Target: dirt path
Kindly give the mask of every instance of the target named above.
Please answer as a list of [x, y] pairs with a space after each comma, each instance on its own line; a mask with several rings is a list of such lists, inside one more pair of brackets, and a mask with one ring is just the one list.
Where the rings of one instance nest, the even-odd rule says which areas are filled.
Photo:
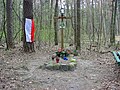
[[120, 69], [116, 68], [115, 62], [111, 53], [101, 54], [95, 52], [83, 51], [81, 55], [79, 57], [75, 57], [77, 60], [77, 69], [74, 71], [69, 71], [65, 72], [59, 71], [52, 71], [39, 69], [39, 66], [44, 64], [45, 62], [49, 60], [50, 54], [37, 51], [36, 53], [26, 54], [18, 50], [8, 51], [2, 51], [1, 49], [0, 54], [0, 70], [1, 68], [0, 75], [0, 90], [120, 90], [120, 82], [119, 73], [118, 75], [119, 70]]

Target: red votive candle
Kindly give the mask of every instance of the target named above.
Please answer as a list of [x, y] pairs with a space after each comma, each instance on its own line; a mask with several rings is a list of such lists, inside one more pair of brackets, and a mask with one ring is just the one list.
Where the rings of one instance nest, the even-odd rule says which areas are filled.
[[56, 61], [56, 63], [59, 63], [59, 58], [57, 56]]

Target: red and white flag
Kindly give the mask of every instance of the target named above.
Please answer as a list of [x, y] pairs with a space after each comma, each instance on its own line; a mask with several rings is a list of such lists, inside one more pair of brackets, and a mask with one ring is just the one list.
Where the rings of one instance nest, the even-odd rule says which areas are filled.
[[26, 42], [34, 42], [34, 36], [35, 30], [34, 21], [35, 20], [31, 19], [26, 18], [25, 23], [25, 30], [26, 38]]

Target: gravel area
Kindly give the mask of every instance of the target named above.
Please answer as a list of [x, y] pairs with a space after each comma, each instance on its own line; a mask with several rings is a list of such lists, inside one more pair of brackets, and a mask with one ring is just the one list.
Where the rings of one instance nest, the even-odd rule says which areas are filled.
[[23, 52], [19, 49], [14, 49], [10, 51], [4, 51], [2, 48], [0, 51], [0, 90], [120, 90], [120, 76], [119, 71], [120, 69], [115, 62], [113, 55], [110, 52], [102, 54], [93, 51], [91, 52], [87, 50], [82, 51], [79, 56], [75, 57], [77, 60], [77, 66], [76, 70], [72, 71], [52, 71], [44, 69], [39, 69], [39, 66], [43, 65], [46, 62], [48, 62], [50, 57], [51, 53], [46, 53], [41, 51], [37, 51], [34, 53], [25, 53]]

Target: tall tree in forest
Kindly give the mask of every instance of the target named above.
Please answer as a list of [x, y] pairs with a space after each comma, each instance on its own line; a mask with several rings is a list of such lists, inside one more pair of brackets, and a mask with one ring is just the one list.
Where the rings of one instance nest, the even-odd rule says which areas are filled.
[[118, 0], [118, 4], [119, 14], [120, 12], [120, 0]]
[[[24, 21], [23, 26], [23, 30], [24, 28], [23, 33], [24, 31], [23, 40], [23, 47], [25, 52], [34, 52], [35, 51], [34, 48], [34, 41], [28, 42], [26, 39], [27, 35], [26, 37], [25, 27], [25, 23], [28, 21], [26, 20], [30, 21], [30, 19], [33, 20], [33, 0], [24, 0], [23, 3], [23, 23]], [[32, 27], [28, 25], [27, 27]], [[33, 23], [32, 21], [31, 23]], [[30, 23], [30, 22], [29, 21], [29, 23]], [[31, 38], [32, 38], [32, 37], [31, 36]]]
[[[49, 45], [50, 45], [51, 35], [52, 26], [52, 22], [53, 10], [53, 0], [51, 0], [50, 5], [50, 14], [49, 12], [50, 16], [49, 14], [50, 21], [49, 22], [50, 29], [49, 32], [50, 30], [49, 35], [49, 39], [50, 37], [49, 41]], [[51, 13], [51, 11], [52, 11], [52, 12]]]
[[94, 0], [92, 0], [92, 24], [93, 34], [92, 38], [93, 44], [95, 40], [95, 36], [94, 23]]
[[77, 28], [76, 25], [77, 27], [76, 23], [77, 25], [76, 20], [77, 22], [76, 15], [77, 17], [76, 12], [76, 0], [74, 0], [74, 43], [76, 47], [77, 36], [76, 38], [77, 34], [76, 35], [77, 31], [76, 33], [77, 29]]
[[117, 0], [113, 0], [112, 3], [112, 13], [111, 20], [110, 33], [110, 41], [111, 45], [114, 45], [115, 43], [115, 28], [116, 30], [115, 26], [116, 22], [116, 18], [117, 4]]
[[[38, 42], [38, 49], [40, 49], [42, 39], [41, 36], [42, 34], [41, 33], [43, 25], [43, 0], [39, 0], [40, 3], [39, 3], [37, 8], [39, 8], [37, 11], [37, 16], [36, 21], [38, 22], [35, 22], [40, 24], [38, 25], [37, 26], [36, 28], [39, 29], [35, 32], [38, 33], [36, 35]], [[38, 26], [39, 26], [40, 27], [38, 27]]]
[[[55, 35], [54, 39], [55, 45], [58, 45], [58, 40], [57, 36], [58, 38], [57, 31], [57, 19], [54, 19], [54, 25]], [[55, 9], [54, 17], [58, 17], [58, 0], [56, 0]]]
[[13, 40], [13, 34], [12, 21], [13, 21], [12, 18], [12, 0], [6, 0], [6, 9], [7, 23], [7, 49], [13, 48], [14, 47]]
[[[53, 15], [51, 11], [50, 13], [50, 29], [52, 26], [52, 15]], [[50, 10], [52, 11], [53, 7], [53, 0], [51, 0]]]
[[6, 28], [6, 5], [5, 0], [1, 1], [3, 2], [3, 12], [4, 10], [3, 17], [3, 28], [2, 26], [3, 32], [0, 38], [0, 41], [2, 41], [3, 34], [4, 32], [5, 40], [5, 41], [7, 45], [7, 41]]
[[99, 52], [102, 42], [102, 37], [103, 25], [103, 12], [102, 14], [103, 10], [102, 8], [103, 6], [103, 0], [101, 0], [98, 5], [99, 7], [99, 15], [100, 13], [99, 19], [99, 23], [98, 36], [98, 45], [97, 49]]
[[77, 33], [76, 37], [77, 35], [76, 45], [76, 49], [79, 50], [81, 49], [81, 45], [80, 34], [80, 0], [77, 0], [77, 29], [76, 33], [77, 31], [76, 35]]
[[118, 34], [120, 34], [120, 0], [118, 0]]

